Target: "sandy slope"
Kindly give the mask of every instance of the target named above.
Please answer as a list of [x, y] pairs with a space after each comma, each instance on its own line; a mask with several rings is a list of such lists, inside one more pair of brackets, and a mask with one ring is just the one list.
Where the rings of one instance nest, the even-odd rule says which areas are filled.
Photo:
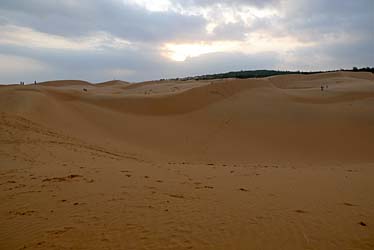
[[[0, 157], [2, 164], [0, 171], [0, 214], [0, 249], [244, 249], [374, 249], [374, 243], [374, 182], [374, 78], [373, 74], [338, 72], [306, 76], [279, 76], [262, 79], [175, 82], [171, 81], [130, 84], [119, 82], [109, 82], [96, 86], [85, 82], [69, 81], [27, 86], [0, 87]], [[321, 84], [328, 85], [328, 90], [320, 91]]]
[[95, 84], [96, 87], [103, 87], [116, 86], [120, 86], [127, 85], [130, 83], [128, 82], [127, 82], [119, 80], [110, 80], [112, 81], [108, 81], [100, 83]]
[[38, 83], [39, 85], [46, 86], [60, 87], [73, 86], [89, 86], [92, 84], [90, 83], [85, 81], [75, 80], [57, 80], [53, 81], [50, 81]]

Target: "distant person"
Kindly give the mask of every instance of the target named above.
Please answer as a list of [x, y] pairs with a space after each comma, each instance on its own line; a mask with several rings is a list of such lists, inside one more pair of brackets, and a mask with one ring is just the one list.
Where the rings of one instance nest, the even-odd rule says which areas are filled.
[[34, 82], [35, 86], [37, 83], [35, 80]]
[[322, 91], [324, 90], [324, 86], [322, 84], [320, 88], [321, 88], [321, 92]]

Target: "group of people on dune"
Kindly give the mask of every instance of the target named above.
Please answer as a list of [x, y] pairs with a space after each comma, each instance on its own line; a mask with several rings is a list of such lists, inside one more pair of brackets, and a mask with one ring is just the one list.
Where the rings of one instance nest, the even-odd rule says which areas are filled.
[[[25, 82], [21, 81], [20, 84], [21, 85], [25, 85]], [[34, 85], [38, 84], [36, 83], [38, 82], [34, 81]]]
[[328, 89], [328, 85], [326, 83], [325, 87], [324, 85], [321, 85], [320, 89], [321, 87], [321, 91], [324, 91], [324, 89]]

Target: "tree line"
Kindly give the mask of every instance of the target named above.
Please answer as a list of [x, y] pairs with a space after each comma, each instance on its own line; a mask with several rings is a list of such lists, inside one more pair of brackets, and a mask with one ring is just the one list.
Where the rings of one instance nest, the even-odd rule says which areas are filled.
[[[196, 76], [179, 78], [173, 78], [167, 80], [180, 80], [184, 81], [189, 80], [212, 80], [216, 79], [235, 78], [241, 79], [256, 78], [262, 78], [266, 77], [279, 75], [296, 74], [300, 74], [305, 75], [321, 73], [332, 72], [342, 71], [361, 72], [369, 72], [374, 73], [374, 67], [370, 67], [360, 68], [354, 67], [351, 69], [344, 69], [329, 71], [292, 71], [270, 70], [246, 70], [226, 72], [227, 73], [209, 74]], [[161, 82], [166, 79], [160, 79]]]

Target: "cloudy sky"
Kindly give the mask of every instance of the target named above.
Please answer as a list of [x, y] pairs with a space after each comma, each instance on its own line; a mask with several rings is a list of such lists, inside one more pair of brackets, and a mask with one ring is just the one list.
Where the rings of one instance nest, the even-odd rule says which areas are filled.
[[374, 0], [197, 0], [0, 0], [0, 83], [15, 83], [22, 80], [27, 82], [57, 79], [80, 79], [95, 82], [114, 79], [138, 81], [249, 69], [322, 70], [368, 66], [374, 66]]

